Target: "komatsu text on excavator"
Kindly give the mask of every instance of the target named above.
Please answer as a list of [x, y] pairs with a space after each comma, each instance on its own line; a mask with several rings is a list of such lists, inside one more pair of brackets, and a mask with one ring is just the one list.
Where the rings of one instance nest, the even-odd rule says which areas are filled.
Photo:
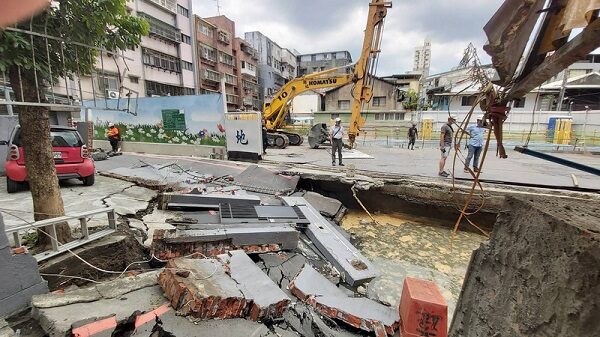
[[[310, 74], [291, 80], [278, 91], [270, 103], [265, 103], [263, 110], [263, 115], [266, 120], [269, 133], [269, 144], [283, 149], [289, 145], [300, 145], [303, 141], [302, 135], [284, 130], [291, 100], [298, 95], [309, 90], [336, 88], [353, 83], [352, 93], [351, 118], [348, 129], [349, 144], [351, 148], [365, 121], [361, 114], [361, 109], [364, 103], [370, 101], [372, 94], [373, 72], [376, 66], [380, 50], [381, 41], [387, 9], [392, 7], [391, 1], [379, 0], [371, 0], [360, 58], [352, 67], [352, 72], [339, 75], [340, 70], [345, 68], [336, 68]], [[328, 141], [327, 124], [320, 123], [312, 127], [308, 137], [310, 146], [314, 148]]]

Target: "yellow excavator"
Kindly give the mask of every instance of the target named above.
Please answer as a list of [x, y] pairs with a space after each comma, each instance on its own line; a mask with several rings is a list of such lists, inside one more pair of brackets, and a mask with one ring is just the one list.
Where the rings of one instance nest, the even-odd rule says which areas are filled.
[[[341, 87], [353, 83], [352, 93], [351, 118], [348, 129], [349, 141], [348, 147], [352, 147], [365, 121], [361, 114], [361, 109], [364, 103], [370, 101], [372, 96], [373, 71], [376, 66], [379, 54], [384, 22], [388, 9], [392, 6], [391, 1], [379, 0], [371, 0], [360, 59], [353, 65], [353, 70], [350, 74], [337, 75], [343, 68], [335, 68], [302, 76], [291, 80], [278, 91], [270, 103], [265, 103], [263, 110], [263, 115], [266, 121], [270, 146], [284, 148], [290, 145], [300, 145], [303, 141], [303, 136], [285, 130], [286, 121], [292, 99], [305, 91]], [[313, 126], [309, 133], [308, 142], [313, 149], [329, 140], [327, 126], [324, 122]]]

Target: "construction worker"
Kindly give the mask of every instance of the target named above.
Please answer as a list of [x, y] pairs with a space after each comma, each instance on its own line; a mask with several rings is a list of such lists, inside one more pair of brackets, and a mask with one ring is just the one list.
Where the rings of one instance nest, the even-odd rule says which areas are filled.
[[343, 143], [342, 139], [344, 131], [344, 129], [341, 124], [341, 120], [339, 117], [335, 119], [335, 125], [331, 127], [330, 133], [330, 137], [332, 145], [332, 166], [335, 166], [336, 156], [336, 150], [339, 158], [339, 166], [345, 166], [342, 162], [342, 151]]
[[107, 137], [109, 141], [112, 148], [112, 152], [115, 153], [119, 152], [119, 142], [121, 139], [119, 131], [119, 130], [112, 122], [108, 124], [108, 128]]
[[[409, 141], [408, 146], [409, 149], [414, 150], [414, 146], [415, 142], [418, 137], [418, 131], [416, 126], [417, 124], [413, 122], [411, 127], [408, 130], [408, 137]], [[412, 144], [412, 149], [411, 147]]]
[[483, 123], [484, 116], [480, 114], [477, 118], [477, 122], [476, 125], [472, 125], [467, 128], [470, 138], [467, 144], [468, 150], [468, 154], [465, 163], [464, 172], [469, 174], [469, 167], [472, 158], [473, 160], [473, 171], [478, 173], [479, 158], [483, 147], [484, 141], [484, 137], [486, 130]]
[[263, 155], [265, 155], [267, 150], [268, 144], [268, 131], [265, 118], [263, 118], [262, 121], [262, 132], [263, 150]]
[[439, 176], [446, 177], [450, 175], [445, 169], [446, 160], [448, 157], [452, 147], [452, 143], [454, 131], [452, 127], [456, 120], [456, 115], [450, 115], [447, 120], [447, 122], [441, 127], [440, 140], [439, 146], [441, 153], [441, 158], [439, 164]]

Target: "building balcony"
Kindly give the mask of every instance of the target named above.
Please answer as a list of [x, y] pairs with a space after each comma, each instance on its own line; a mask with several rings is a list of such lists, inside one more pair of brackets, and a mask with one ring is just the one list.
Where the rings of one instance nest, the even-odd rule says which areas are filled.
[[202, 79], [208, 81], [219, 83], [221, 79], [221, 73], [208, 69], [204, 69], [202, 73]]
[[174, 43], [181, 43], [181, 31], [177, 28], [151, 16], [143, 12], [139, 12], [138, 16], [146, 20], [149, 24], [149, 36], [151, 36]]

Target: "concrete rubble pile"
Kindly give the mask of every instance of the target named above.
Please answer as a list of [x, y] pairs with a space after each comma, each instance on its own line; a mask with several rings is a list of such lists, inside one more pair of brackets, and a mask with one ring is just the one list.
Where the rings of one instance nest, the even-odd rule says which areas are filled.
[[[164, 192], [158, 198], [158, 212], [164, 220], [164, 225], [154, 225], [150, 246], [150, 255], [165, 268], [87, 288], [38, 296], [33, 298], [33, 315], [49, 336], [157, 335], [162, 336], [215, 336], [354, 336], [368, 334], [379, 336], [394, 335], [400, 326], [398, 309], [361, 296], [354, 289], [378, 276], [378, 271], [350, 242], [347, 234], [333, 223], [333, 219], [342, 217], [346, 210], [339, 201], [311, 192], [294, 192], [299, 178], [283, 176], [276, 172], [252, 166], [228, 186], [214, 185], [209, 176], [192, 181], [175, 166], [145, 166], [112, 173], [121, 174], [144, 184], [175, 184], [180, 193]], [[260, 190], [255, 187], [264, 182], [266, 187]]]

